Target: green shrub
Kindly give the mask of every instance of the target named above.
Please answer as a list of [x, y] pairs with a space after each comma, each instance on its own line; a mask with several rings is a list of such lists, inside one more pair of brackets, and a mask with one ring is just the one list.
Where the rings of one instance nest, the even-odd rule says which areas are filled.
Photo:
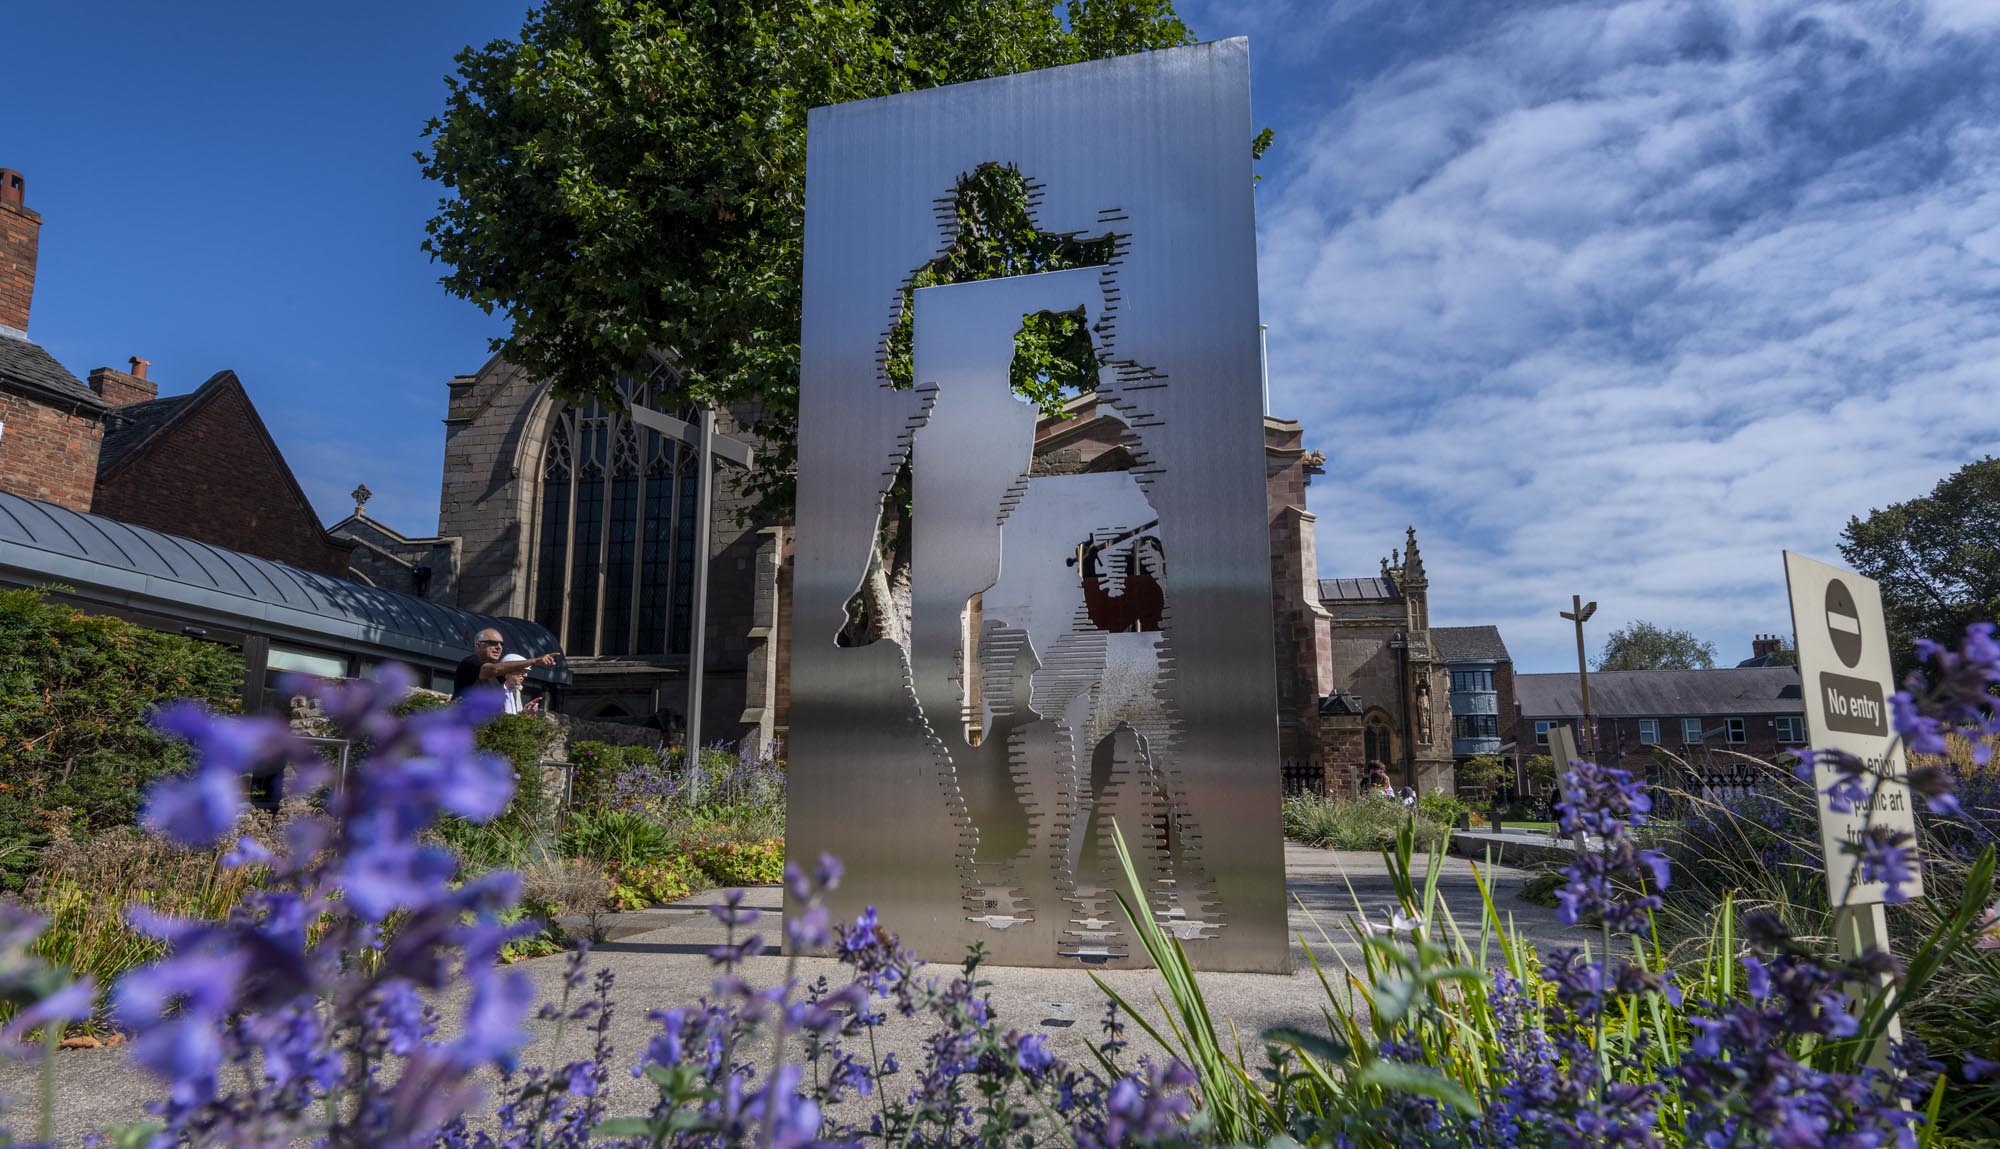
[[1448, 826], [1456, 826], [1462, 816], [1468, 813], [1470, 806], [1455, 796], [1435, 792], [1421, 795], [1417, 804], [1418, 813], [1427, 820]]
[[694, 853], [694, 861], [703, 874], [710, 878], [716, 886], [725, 887], [778, 884], [783, 879], [784, 857], [783, 841], [774, 839], [761, 842], [725, 842], [697, 848]]
[[449, 704], [451, 699], [448, 695], [424, 690], [416, 690], [395, 707], [395, 713], [400, 717], [440, 708]]
[[629, 911], [685, 899], [698, 887], [706, 887], [710, 882], [685, 856], [677, 856], [661, 862], [608, 868], [608, 875], [612, 883], [610, 898], [613, 908]]
[[186, 748], [154, 733], [145, 723], [149, 711], [173, 699], [190, 698], [224, 713], [238, 710], [243, 671], [240, 655], [226, 647], [146, 629], [113, 617], [88, 614], [50, 600], [39, 590], [0, 592], [0, 735], [0, 888], [18, 889], [33, 870], [54, 826], [65, 819], [80, 836], [135, 823], [146, 786], [154, 777], [186, 768]]
[[516, 714], [498, 716], [479, 729], [475, 740], [480, 749], [507, 758], [515, 767], [516, 791], [507, 809], [495, 823], [502, 828], [523, 831], [538, 835], [552, 832], [561, 798], [543, 772], [541, 765], [561, 731], [557, 724], [540, 714]]
[[622, 811], [577, 812], [561, 840], [561, 852], [565, 857], [588, 858], [610, 866], [627, 867], [666, 861], [681, 853], [682, 841], [668, 828], [646, 818]]
[[[1306, 794], [1287, 799], [1282, 810], [1286, 836], [1311, 846], [1344, 850], [1375, 850], [1393, 844], [1406, 817], [1412, 816], [1399, 800], [1372, 792], [1353, 799]], [[1447, 826], [1417, 814], [1414, 818], [1419, 845], [1426, 849], [1441, 849], [1448, 833]]]

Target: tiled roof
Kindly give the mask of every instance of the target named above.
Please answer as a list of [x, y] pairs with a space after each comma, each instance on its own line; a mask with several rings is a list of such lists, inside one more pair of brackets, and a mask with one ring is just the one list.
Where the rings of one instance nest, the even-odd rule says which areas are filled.
[[1371, 600], [1396, 601], [1402, 598], [1392, 578], [1384, 577], [1366, 578], [1340, 578], [1319, 580], [1319, 594], [1321, 601], [1364, 601]]
[[98, 409], [105, 407], [104, 400], [67, 370], [44, 349], [22, 334], [15, 333], [11, 328], [0, 328], [0, 382], [40, 396]]
[[[1591, 673], [1592, 712], [1602, 717], [1650, 717], [1791, 714], [1804, 712], [1799, 675], [1795, 667], [1756, 667], [1702, 670], [1620, 671]], [[1582, 712], [1577, 674], [1517, 674], [1515, 681], [1521, 716], [1530, 718], [1576, 716]]]
[[1497, 626], [1469, 626], [1465, 627], [1433, 627], [1430, 632], [1437, 657], [1443, 661], [1476, 660], [1511, 661]]
[[191, 406], [198, 392], [156, 399], [122, 406], [107, 412], [98, 465], [99, 475], [107, 474]]

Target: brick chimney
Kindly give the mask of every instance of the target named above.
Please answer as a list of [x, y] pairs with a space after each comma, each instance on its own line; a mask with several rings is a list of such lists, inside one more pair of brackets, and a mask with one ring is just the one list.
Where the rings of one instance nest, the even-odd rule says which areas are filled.
[[157, 397], [157, 385], [147, 378], [150, 361], [135, 356], [129, 359], [131, 372], [123, 372], [107, 367], [95, 368], [88, 377], [88, 386], [114, 408], [152, 400]]
[[1753, 637], [1753, 658], [1761, 658], [1774, 653], [1781, 649], [1784, 641], [1780, 636], [1759, 634]]
[[28, 328], [31, 304], [37, 269], [39, 233], [42, 221], [38, 213], [26, 207], [24, 200], [25, 179], [19, 172], [0, 167], [0, 325], [24, 333]]

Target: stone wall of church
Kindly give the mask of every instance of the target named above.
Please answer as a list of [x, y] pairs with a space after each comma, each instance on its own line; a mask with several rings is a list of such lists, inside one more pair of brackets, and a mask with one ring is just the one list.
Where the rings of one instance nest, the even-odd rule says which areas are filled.
[[461, 539], [458, 606], [483, 613], [526, 618], [532, 614], [527, 596], [527, 553], [525, 525], [533, 520], [525, 498], [525, 470], [539, 462], [539, 452], [523, 452], [523, 437], [545, 387], [497, 355], [479, 373], [450, 380], [443, 479], [440, 492], [439, 535]]
[[1305, 508], [1312, 461], [1303, 447], [1303, 431], [1296, 422], [1265, 419], [1267, 488], [1272, 572], [1273, 614], [1280, 752], [1282, 761], [1305, 764], [1324, 760], [1318, 701], [1331, 687], [1331, 655], [1323, 634], [1328, 618], [1317, 602], [1316, 519]]
[[[459, 539], [457, 605], [486, 613], [533, 618], [532, 568], [547, 416], [553, 405], [545, 385], [497, 355], [476, 374], [451, 379], [443, 482], [440, 495], [439, 535]], [[748, 518], [754, 499], [736, 485], [733, 469], [722, 465], [712, 502], [702, 741], [735, 740], [743, 734], [755, 602], [754, 571], [758, 560], [759, 525]], [[569, 662], [576, 682], [564, 691], [564, 709], [588, 716], [611, 706], [632, 716], [683, 710], [686, 692], [684, 656], [655, 658], [577, 658]], [[717, 420], [719, 432], [739, 435], [738, 424], [725, 413]]]

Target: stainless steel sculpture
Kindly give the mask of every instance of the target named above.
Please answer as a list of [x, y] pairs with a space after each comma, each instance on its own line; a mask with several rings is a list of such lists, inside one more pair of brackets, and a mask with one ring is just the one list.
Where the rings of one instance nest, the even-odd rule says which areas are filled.
[[[1108, 831], [1114, 819], [1132, 848], [1156, 917], [1205, 969], [1282, 970], [1288, 965], [1276, 754], [1274, 664], [1250, 171], [1247, 42], [1232, 40], [819, 109], [810, 117], [790, 749], [789, 852], [803, 864], [831, 852], [848, 866], [834, 911], [849, 916], [869, 904], [924, 957], [952, 960], [977, 940], [1001, 963], [1144, 962], [1114, 895], [1122, 886]], [[888, 333], [912, 275], [949, 241], [951, 191], [960, 175], [992, 161], [1016, 168], [1035, 190], [1034, 219], [1042, 233], [1117, 235], [1109, 266], [922, 288], [913, 293], [914, 390], [892, 388], [884, 364]], [[1008, 387], [1015, 335], [1027, 314], [1083, 310], [1100, 361], [1099, 405], [1122, 421], [1130, 468], [1093, 474], [1032, 475], [1036, 412]], [[884, 494], [906, 461], [910, 469], [912, 590], [906, 642], [835, 644], [873, 553]]]

